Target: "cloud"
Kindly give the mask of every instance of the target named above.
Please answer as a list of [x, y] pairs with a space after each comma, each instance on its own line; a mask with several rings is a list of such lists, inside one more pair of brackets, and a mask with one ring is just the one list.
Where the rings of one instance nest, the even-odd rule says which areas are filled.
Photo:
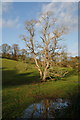
[[3, 2], [2, 5], [2, 10], [3, 14], [4, 12], [8, 12], [11, 8], [12, 10], [12, 4], [14, 3], [10, 2]]
[[15, 18], [17, 19], [11, 19], [7, 20], [3, 19], [2, 22], [2, 27], [9, 28], [15, 28], [13, 27], [18, 28], [20, 26], [19, 21], [19, 17]]
[[[18, 28], [21, 25], [19, 24], [19, 17], [16, 17], [15, 19], [8, 19], [8, 20], [5, 20], [4, 18], [2, 18], [2, 14], [9, 12], [13, 8], [13, 2], [12, 2], [13, 0], [4, 0], [4, 2], [3, 1], [1, 6], [2, 6], [2, 9], [0, 9], [0, 15], [1, 17], [0, 17], [0, 27], [5, 27], [5, 28], [14, 28], [15, 27], [16, 28]], [[3, 13], [1, 14], [1, 13]]]
[[2, 15], [2, 13], [7, 12], [11, 9], [12, 9], [12, 4], [13, 4], [12, 0], [10, 0], [10, 2], [5, 1], [7, 2], [0, 2], [0, 18]]
[[[74, 29], [76, 33], [77, 31], [78, 33], [78, 3], [68, 2], [64, 3], [66, 2], [62, 2], [58, 3], [59, 2], [55, 3], [57, 2], [52, 2], [50, 3], [44, 3], [44, 5], [42, 7], [42, 13], [45, 13], [49, 11], [53, 12], [53, 17], [59, 18], [58, 19], [57, 24], [58, 24], [62, 25], [60, 24], [65, 25], [71, 30], [72, 33]], [[72, 50], [70, 46], [70, 48], [68, 48], [68, 53], [71, 53], [72, 56], [78, 55], [78, 51], [76, 49], [78, 48], [77, 43], [75, 47], [75, 45], [76, 44], [72, 45]], [[38, 24], [37, 22], [36, 27], [38, 27], [39, 29], [40, 25], [39, 22]], [[43, 16], [39, 15], [39, 19], [41, 19], [41, 17]]]
[[[54, 17], [57, 18], [58, 18], [57, 24], [61, 25], [59, 24], [66, 25], [69, 29], [73, 30], [77, 28], [78, 30], [78, 3], [68, 2], [64, 3], [66, 2], [50, 2], [52, 3], [44, 4], [42, 8], [42, 13], [45, 13], [49, 11], [53, 12]], [[35, 25], [38, 27], [39, 27], [39, 24]], [[39, 19], [41, 19], [41, 16], [39, 16]]]
[[11, 1], [13, 0], [10, 0], [10, 2], [5, 1], [7, 2], [0, 2], [0, 27], [2, 27], [2, 21], [5, 23], [7, 22], [4, 20], [2, 20], [2, 15], [2, 14], [6, 13], [12, 9], [12, 2]]

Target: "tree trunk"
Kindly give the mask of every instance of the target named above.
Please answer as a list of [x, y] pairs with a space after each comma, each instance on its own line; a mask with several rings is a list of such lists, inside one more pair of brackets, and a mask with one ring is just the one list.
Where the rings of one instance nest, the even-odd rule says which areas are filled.
[[41, 70], [39, 66], [35, 55], [34, 54], [34, 59], [38, 70], [40, 75], [40, 78], [41, 80], [43, 75]]
[[45, 82], [46, 80], [47, 75], [48, 71], [47, 71], [49, 67], [49, 63], [48, 61], [44, 71], [43, 76], [43, 77], [42, 81]]
[[44, 71], [44, 73], [42, 81], [45, 82], [46, 81], [47, 71]]

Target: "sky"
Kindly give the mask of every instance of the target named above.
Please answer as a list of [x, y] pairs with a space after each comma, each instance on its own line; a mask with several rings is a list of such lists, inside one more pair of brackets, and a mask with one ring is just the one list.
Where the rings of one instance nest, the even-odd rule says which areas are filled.
[[[63, 42], [67, 47], [67, 51], [70, 55], [74, 56], [78, 55], [78, 4], [75, 2], [65, 2], [67, 3], [61, 2], [56, 3], [52, 2], [20, 2], [5, 2], [3, 3], [2, 4], [2, 43], [6, 43], [10, 45], [15, 44], [15, 43], [20, 45], [18, 46], [21, 48], [26, 48], [25, 45], [24, 41], [21, 40], [20, 35], [24, 34], [25, 33], [24, 22], [27, 20], [35, 19], [39, 19], [40, 18], [40, 14], [41, 12], [44, 13], [48, 11], [52, 11], [56, 14], [55, 15], [59, 20], [58, 22], [60, 23], [68, 26], [70, 30], [69, 29], [69, 33], [63, 36], [64, 37], [64, 41]], [[0, 25], [0, 31], [1, 29], [1, 23]], [[1, 35], [0, 38], [1, 40]], [[1, 22], [1, 18], [0, 20]]]

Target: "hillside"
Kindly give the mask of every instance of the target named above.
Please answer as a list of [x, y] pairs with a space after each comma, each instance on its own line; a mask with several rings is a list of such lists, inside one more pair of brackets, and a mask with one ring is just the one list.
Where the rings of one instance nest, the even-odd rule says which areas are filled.
[[[27, 83], [28, 84], [34, 82], [39, 82], [39, 75], [34, 65], [35, 64], [24, 63], [17, 61], [7, 59], [3, 59], [2, 62], [3, 77], [3, 87], [7, 85], [7, 86], [12, 85], [19, 85], [22, 84], [20, 85], [25, 84]], [[37, 75], [37, 80], [36, 78]]]
[[[73, 103], [73, 97], [75, 101], [76, 96], [77, 98], [78, 88], [78, 76], [73, 74], [62, 80], [57, 81], [53, 81], [44, 83], [39, 83], [39, 75], [35, 67], [34, 68], [34, 64], [31, 64], [27, 63], [27, 64], [17, 61], [5, 59], [3, 59], [2, 62], [3, 80], [2, 79], [3, 85], [3, 118], [6, 119], [19, 117], [23, 114], [23, 110], [27, 107], [32, 103], [39, 101], [46, 98], [61, 98], [70, 99]], [[70, 113], [65, 116], [69, 115], [70, 117], [72, 113], [68, 112]], [[73, 109], [74, 105], [71, 109]], [[77, 110], [76, 113], [77, 115]], [[1, 58], [0, 60], [1, 62]], [[73, 112], [75, 112], [74, 110]], [[8, 117], [7, 115], [8, 113]], [[76, 118], [76, 115], [75, 116]]]

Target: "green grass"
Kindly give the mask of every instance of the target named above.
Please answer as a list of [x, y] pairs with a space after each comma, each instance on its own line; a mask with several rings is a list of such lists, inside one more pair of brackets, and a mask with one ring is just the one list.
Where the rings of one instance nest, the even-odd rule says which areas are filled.
[[38, 82], [39, 80], [39, 74], [36, 69], [34, 65], [30, 64], [28, 64], [16, 61], [5, 59], [3, 59], [2, 63], [3, 77], [3, 87], [8, 86], [6, 87], [10, 86], [14, 86], [15, 84], [15, 86], [25, 84], [29, 84], [34, 82]]
[[36, 102], [43, 99], [48, 98], [59, 98], [72, 99], [73, 97], [73, 96], [77, 95], [78, 91], [78, 85], [77, 80], [78, 82], [78, 76], [76, 75], [71, 75], [66, 78], [65, 78], [62, 80], [57, 81], [53, 81], [42, 83], [40, 83], [39, 76], [39, 74], [36, 69], [34, 65], [28, 63], [26, 64], [21, 62], [10, 60], [4, 59], [2, 60], [3, 66], [2, 64], [3, 70], [3, 91], [2, 89], [3, 97], [3, 118], [7, 119], [12, 118], [18, 117], [22, 115], [22, 113], [31, 103]]

